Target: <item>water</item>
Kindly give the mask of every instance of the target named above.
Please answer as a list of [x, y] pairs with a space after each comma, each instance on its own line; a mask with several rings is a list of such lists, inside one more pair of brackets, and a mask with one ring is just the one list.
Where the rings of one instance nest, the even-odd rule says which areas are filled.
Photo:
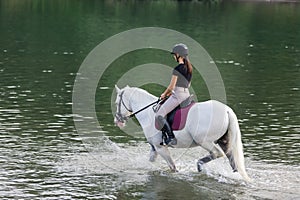
[[[131, 1], [123, 2], [101, 1], [27, 1], [1, 0], [0, 5], [0, 112], [0, 199], [296, 199], [300, 198], [298, 190], [300, 177], [299, 168], [299, 136], [300, 44], [299, 4], [290, 3], [231, 3], [209, 4], [169, 1]], [[149, 146], [142, 137], [136, 138], [125, 134], [113, 125], [113, 118], [110, 108], [110, 99], [114, 85], [126, 70], [143, 63], [158, 61], [171, 66], [175, 63], [160, 51], [150, 50], [140, 50], [123, 56], [114, 62], [107, 70], [104, 78], [100, 81], [96, 96], [96, 109], [103, 132], [112, 140], [96, 140], [92, 143], [85, 143], [74, 127], [72, 108], [72, 91], [77, 72], [84, 59], [93, 48], [108, 37], [128, 29], [146, 26], [153, 26], [169, 28], [185, 33], [195, 39], [208, 51], [220, 70], [227, 91], [227, 102], [237, 113], [242, 133], [247, 171], [254, 182], [246, 183], [236, 174], [232, 174], [227, 160], [219, 159], [209, 163], [200, 175], [196, 170], [196, 160], [207, 153], [199, 148], [184, 150], [172, 150], [179, 173], [170, 173], [164, 161], [160, 157], [154, 164], [148, 161]], [[198, 88], [196, 94], [199, 100], [205, 100], [210, 97], [201, 77], [195, 73], [192, 86]], [[149, 86], [145, 88], [157, 96], [163, 88]]]

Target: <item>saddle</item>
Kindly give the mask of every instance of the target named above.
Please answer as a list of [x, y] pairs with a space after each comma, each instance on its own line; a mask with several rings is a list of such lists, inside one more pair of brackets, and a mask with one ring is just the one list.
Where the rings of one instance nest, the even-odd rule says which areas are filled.
[[192, 95], [185, 100], [178, 106], [172, 111], [167, 115], [167, 120], [172, 130], [180, 130], [184, 128], [186, 123], [187, 116], [190, 109], [195, 103], [195, 102], [192, 97]]

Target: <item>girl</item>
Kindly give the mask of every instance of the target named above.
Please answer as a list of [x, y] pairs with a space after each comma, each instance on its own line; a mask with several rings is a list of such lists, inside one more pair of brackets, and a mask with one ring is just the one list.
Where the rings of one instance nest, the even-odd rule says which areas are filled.
[[167, 133], [168, 137], [166, 141], [165, 141], [167, 145], [176, 145], [177, 141], [171, 128], [166, 119], [165, 120], [166, 115], [179, 105], [190, 96], [189, 89], [191, 81], [192, 75], [192, 66], [188, 58], [188, 47], [184, 44], [176, 44], [173, 49], [171, 53], [174, 57], [174, 58], [179, 64], [174, 68], [169, 86], [166, 89], [161, 95], [160, 98], [163, 99], [169, 97], [156, 113], [155, 120], [156, 128]]

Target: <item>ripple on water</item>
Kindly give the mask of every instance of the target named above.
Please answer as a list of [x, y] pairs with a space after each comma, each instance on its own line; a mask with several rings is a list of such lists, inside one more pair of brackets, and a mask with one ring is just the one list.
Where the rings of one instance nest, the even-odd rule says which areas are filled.
[[[206, 155], [206, 152], [199, 148], [195, 148], [187, 150], [175, 149], [170, 150], [173, 156], [179, 172], [174, 174], [168, 173], [168, 169], [165, 161], [160, 158], [154, 163], [148, 162], [148, 154], [149, 146], [143, 142], [134, 146], [128, 145], [121, 147], [111, 142], [94, 147], [93, 151], [82, 153], [73, 154], [63, 160], [64, 161], [56, 164], [61, 177], [66, 177], [66, 179], [72, 179], [70, 189], [73, 190], [80, 186], [82, 191], [86, 191], [86, 186], [90, 189], [97, 187], [102, 189], [97, 194], [101, 196], [106, 195], [105, 191], [109, 191], [109, 194], [117, 196], [119, 191], [125, 188], [129, 188], [134, 185], [137, 189], [133, 190], [140, 195], [149, 195], [142, 192], [158, 192], [154, 187], [143, 189], [146, 185], [161, 185], [158, 188], [166, 187], [165, 182], [171, 183], [176, 190], [184, 193], [181, 188], [189, 189], [186, 186], [192, 187], [194, 192], [207, 191], [208, 193], [223, 197], [229, 194], [235, 194], [234, 198], [240, 199], [254, 199], [259, 198], [274, 199], [286, 199], [283, 197], [296, 198], [299, 194], [296, 183], [299, 178], [299, 167], [269, 164], [262, 161], [253, 161], [246, 157], [246, 167], [249, 174], [253, 181], [252, 183], [242, 183], [240, 175], [232, 173], [227, 159], [218, 159], [209, 163], [205, 167], [204, 172], [200, 174], [197, 172], [196, 165], [197, 158]], [[228, 198], [234, 197], [229, 195]]]

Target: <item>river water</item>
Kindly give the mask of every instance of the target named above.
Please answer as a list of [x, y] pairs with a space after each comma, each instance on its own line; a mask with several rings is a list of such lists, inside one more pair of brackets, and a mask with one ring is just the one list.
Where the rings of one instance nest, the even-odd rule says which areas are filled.
[[[296, 3], [270, 3], [232, 2], [207, 4], [199, 2], [157, 1], [106, 1], [84, 0], [74, 1], [68, 0], [36, 1], [0, 0], [0, 165], [0, 199], [300, 199], [299, 187], [300, 183], [299, 151], [300, 147], [300, 103], [300, 5]], [[203, 149], [195, 148], [186, 150], [170, 149], [179, 171], [175, 173], [169, 172], [166, 163], [160, 158], [154, 163], [148, 162], [149, 146], [143, 137], [134, 137], [123, 132], [114, 126], [111, 105], [111, 98], [114, 86], [125, 72], [137, 65], [153, 62], [163, 63], [170, 66], [174, 66], [174, 61], [161, 51], [149, 50], [139, 50], [122, 56], [113, 62], [105, 72], [98, 85], [95, 98], [97, 116], [102, 129], [99, 135], [99, 140], [93, 138], [94, 142], [87, 144], [75, 128], [72, 96], [74, 83], [80, 66], [90, 51], [103, 41], [117, 33], [139, 27], [162, 27], [182, 32], [200, 43], [210, 55], [216, 64], [224, 82], [227, 96], [227, 104], [234, 109], [238, 117], [242, 134], [247, 172], [254, 182], [246, 183], [236, 174], [232, 173], [227, 160], [222, 158], [214, 161], [206, 165], [204, 172], [198, 173], [196, 167], [197, 159], [207, 154]], [[205, 84], [200, 75], [195, 73], [193, 80], [193, 88], [197, 88], [196, 95], [200, 102], [210, 98]], [[154, 94], [159, 95], [163, 88], [148, 84], [145, 89]], [[89, 119], [81, 118], [82, 122]]]

